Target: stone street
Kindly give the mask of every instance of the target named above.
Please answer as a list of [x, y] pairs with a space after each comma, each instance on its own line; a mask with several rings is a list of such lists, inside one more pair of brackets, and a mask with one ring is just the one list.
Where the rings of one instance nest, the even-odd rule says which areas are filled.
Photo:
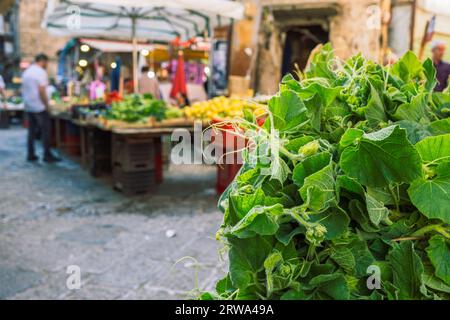
[[[214, 188], [216, 171], [214, 167], [200, 166], [171, 166], [164, 173], [164, 182], [155, 193], [147, 196], [127, 197], [112, 189], [108, 180], [94, 178], [76, 162], [67, 158], [59, 164], [29, 163], [25, 161], [26, 129], [14, 127], [0, 132], [0, 299], [180, 299], [192, 297], [194, 288], [212, 289], [216, 280], [223, 276], [225, 267], [218, 253], [221, 245], [213, 239], [223, 217], [216, 208], [217, 198]], [[72, 265], [80, 266], [81, 274], [81, 289], [69, 290], [66, 284], [69, 275], [66, 269]]]

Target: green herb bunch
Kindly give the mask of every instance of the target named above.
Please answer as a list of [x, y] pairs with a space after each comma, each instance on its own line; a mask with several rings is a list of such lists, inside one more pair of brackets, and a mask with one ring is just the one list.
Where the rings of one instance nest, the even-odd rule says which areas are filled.
[[149, 94], [139, 95], [133, 94], [124, 97], [124, 100], [120, 102], [114, 102], [111, 107], [106, 113], [105, 115], [107, 119], [121, 120], [127, 122], [146, 122], [149, 117], [153, 117], [159, 121], [165, 119], [167, 108], [166, 103], [162, 100], [155, 99]]
[[282, 78], [279, 93], [269, 100], [266, 121], [260, 129], [253, 118], [235, 119], [235, 125], [246, 129], [246, 138], [250, 140], [248, 149], [244, 153], [245, 163], [234, 181], [220, 198], [219, 207], [224, 213], [223, 223], [217, 235], [228, 250], [229, 270], [227, 276], [217, 283], [215, 292], [200, 292], [200, 299], [450, 299], [450, 121], [447, 117], [450, 104], [449, 89], [442, 93], [432, 93], [436, 83], [434, 66], [429, 59], [422, 64], [412, 52], [407, 53], [392, 66], [382, 66], [357, 55], [345, 61], [334, 58], [332, 47], [328, 44], [313, 56], [308, 68], [296, 81], [290, 74]]

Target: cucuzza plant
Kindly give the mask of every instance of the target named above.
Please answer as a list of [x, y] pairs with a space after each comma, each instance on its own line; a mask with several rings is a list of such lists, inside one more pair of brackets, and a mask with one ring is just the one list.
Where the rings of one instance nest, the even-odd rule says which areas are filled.
[[240, 172], [220, 199], [219, 207], [224, 213], [223, 223], [217, 235], [228, 250], [229, 271], [226, 277], [218, 281], [214, 292], [200, 292], [200, 299], [450, 299], [450, 122], [449, 118], [450, 92], [433, 93], [436, 72], [430, 59], [421, 63], [411, 51], [407, 53], [393, 65], [384, 67], [357, 55], [345, 61], [334, 58], [331, 46], [327, 44], [313, 56], [307, 70], [299, 75], [300, 81], [288, 74], [282, 79], [279, 92], [268, 103], [266, 122], [260, 128], [252, 118], [232, 120], [235, 125], [245, 129], [245, 135], [250, 141], [248, 149], [244, 152], [245, 162]]

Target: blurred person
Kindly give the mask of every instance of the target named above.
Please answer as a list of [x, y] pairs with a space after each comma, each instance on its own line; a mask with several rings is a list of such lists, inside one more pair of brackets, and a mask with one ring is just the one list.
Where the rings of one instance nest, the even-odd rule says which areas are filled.
[[159, 84], [157, 79], [156, 74], [152, 77], [149, 76], [150, 68], [147, 66], [145, 66], [141, 68], [141, 74], [138, 80], [138, 90], [140, 94], [146, 94], [150, 93], [155, 99], [161, 99]]
[[0, 77], [0, 101], [5, 98], [6, 98], [6, 96], [5, 92], [6, 86], [3, 78], [1, 74]]
[[446, 47], [444, 42], [440, 40], [435, 40], [437, 41], [433, 41], [431, 48], [432, 54], [432, 60], [434, 65], [436, 69], [436, 76], [438, 83], [434, 89], [434, 91], [443, 91], [447, 87], [450, 74], [450, 64], [442, 60], [444, 56]]
[[38, 54], [35, 58], [35, 62], [25, 70], [22, 76], [22, 94], [29, 121], [27, 151], [27, 161], [35, 161], [39, 158], [35, 155], [34, 141], [39, 130], [41, 134], [42, 145], [44, 150], [43, 159], [46, 162], [57, 162], [62, 160], [52, 154], [50, 147], [50, 132], [49, 102], [47, 94], [47, 88], [49, 84], [46, 68], [48, 63], [48, 57], [44, 54]]

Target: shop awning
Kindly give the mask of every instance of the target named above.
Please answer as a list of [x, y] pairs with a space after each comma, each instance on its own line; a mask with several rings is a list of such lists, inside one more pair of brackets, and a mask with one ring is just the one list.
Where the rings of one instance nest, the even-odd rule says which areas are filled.
[[[133, 52], [133, 46], [132, 42], [121, 41], [107, 40], [102, 39], [80, 38], [79, 40], [80, 42], [103, 52], [118, 52], [116, 53], [125, 52]], [[137, 50], [140, 51], [145, 49], [147, 50], [160, 49], [164, 49], [167, 47], [163, 45], [143, 43], [137, 43]]]
[[205, 33], [211, 33], [215, 26], [228, 24], [231, 19], [239, 19], [243, 18], [244, 8], [242, 4], [234, 1], [222, 0], [210, 0], [206, 1], [188, 0], [101, 0], [94, 1], [80, 0], [73, 1], [64, 0], [48, 0], [45, 14], [42, 24], [51, 34], [56, 35], [80, 37], [92, 37], [129, 39], [134, 25], [136, 27], [135, 34], [137, 38], [155, 41], [171, 41], [177, 36], [185, 40]]

